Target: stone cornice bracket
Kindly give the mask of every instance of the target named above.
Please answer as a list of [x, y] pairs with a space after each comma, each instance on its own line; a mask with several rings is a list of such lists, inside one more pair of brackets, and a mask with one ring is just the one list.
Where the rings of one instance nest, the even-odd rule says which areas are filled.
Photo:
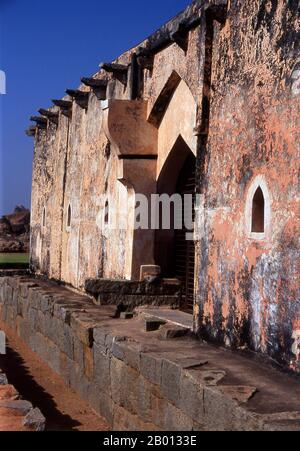
[[37, 125], [36, 126], [41, 129], [46, 129], [47, 127], [48, 122], [47, 118], [40, 116], [31, 116], [30, 119], [31, 121], [36, 122]]
[[226, 1], [222, 1], [220, 2], [216, 1], [215, 4], [208, 5], [206, 9], [206, 14], [209, 19], [214, 20], [218, 22], [222, 25], [224, 25], [226, 21], [227, 17], [228, 7], [228, 2]]
[[137, 51], [136, 55], [137, 57], [137, 61], [139, 65], [142, 69], [146, 69], [150, 71], [151, 72], [153, 71], [154, 59], [154, 54], [147, 51], [147, 49], [143, 48], [139, 48]]
[[56, 106], [60, 108], [62, 114], [67, 117], [70, 118], [72, 117], [72, 105], [73, 105], [71, 101], [63, 100], [52, 100], [53, 104]]
[[107, 93], [107, 89], [108, 81], [106, 80], [94, 79], [96, 78], [81, 77], [81, 82], [85, 85], [92, 88], [93, 91], [97, 98], [101, 101], [106, 100], [107, 96], [106, 91]]
[[28, 137], [35, 137], [37, 129], [37, 126], [30, 126], [25, 132]]
[[182, 22], [177, 24], [176, 24], [172, 30], [170, 32], [170, 37], [171, 41], [175, 43], [185, 52], [187, 52], [188, 47], [189, 29], [186, 23]]
[[113, 77], [120, 81], [121, 83], [125, 85], [127, 84], [128, 71], [128, 67], [129, 66], [120, 64], [112, 63], [101, 63], [99, 67], [104, 71], [113, 74]]
[[121, 100], [112, 99], [101, 102], [101, 106], [103, 111], [103, 127], [107, 138], [115, 147], [119, 156], [124, 156], [137, 155], [142, 156], [157, 155], [157, 146], [158, 132], [156, 128], [147, 121], [147, 102], [139, 100]]
[[89, 92], [83, 92], [85, 91], [67, 89], [66, 92], [69, 96], [73, 98], [75, 101], [81, 108], [86, 110], [88, 107], [89, 96]]
[[53, 112], [46, 109], [40, 108], [38, 111], [41, 115], [46, 117], [48, 120], [56, 125], [58, 125], [59, 116], [58, 112]]

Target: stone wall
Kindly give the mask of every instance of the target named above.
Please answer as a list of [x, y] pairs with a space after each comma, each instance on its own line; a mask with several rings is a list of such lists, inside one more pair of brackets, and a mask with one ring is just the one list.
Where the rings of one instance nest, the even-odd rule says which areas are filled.
[[[300, 109], [299, 96], [294, 89], [294, 71], [299, 58], [299, 28], [300, 22], [298, 1], [255, 1], [247, 2], [235, 0], [230, 2], [225, 27], [215, 33], [215, 51], [213, 60], [210, 126], [205, 168], [202, 179], [205, 205], [200, 212], [203, 230], [198, 246], [198, 282], [196, 316], [199, 333], [210, 339], [235, 347], [245, 346], [271, 356], [281, 363], [299, 370], [299, 352], [297, 346], [300, 337], [299, 244], [299, 205]], [[251, 203], [255, 190], [259, 185], [265, 193], [265, 233], [259, 236], [251, 233]]]
[[[199, 0], [135, 48], [123, 54], [113, 63], [125, 66], [127, 78], [104, 70], [98, 71], [93, 78], [107, 82], [106, 94], [100, 101], [93, 90], [81, 84], [79, 89], [90, 94], [85, 108], [68, 95], [64, 99], [70, 102], [69, 114], [55, 106], [50, 111], [58, 113], [58, 123], [35, 128], [35, 153], [33, 177], [31, 261], [34, 272], [65, 282], [83, 290], [87, 279], [139, 280], [140, 265], [162, 264], [154, 251], [157, 246], [162, 254], [169, 255], [169, 246], [173, 252], [173, 237], [163, 235], [160, 242], [152, 230], [134, 230], [134, 209], [137, 192], [148, 197], [158, 191], [159, 184], [165, 193], [176, 185], [178, 174], [174, 168], [166, 175], [164, 171], [170, 156], [183, 157], [185, 147], [197, 157], [197, 191], [199, 195], [197, 208], [194, 307], [195, 331], [203, 337], [235, 348], [246, 347], [272, 357], [282, 364], [299, 372], [300, 357], [299, 240], [299, 66], [299, 3], [292, 0], [261, 0], [245, 1]], [[256, 187], [263, 190], [265, 206], [265, 232], [258, 234], [251, 232], [253, 194]], [[117, 221], [121, 220], [123, 227], [120, 231], [103, 226], [107, 198], [113, 202]], [[134, 87], [135, 57], [138, 63], [140, 82]], [[69, 206], [72, 222], [67, 226]], [[47, 221], [42, 225], [43, 210]]]
[[[188, 50], [184, 50], [174, 43], [165, 46], [153, 56], [150, 68], [144, 70], [138, 99], [132, 99], [131, 84], [132, 58], [138, 48], [134, 48], [118, 57], [115, 63], [128, 66], [128, 76], [125, 84], [111, 74], [100, 71], [93, 76], [97, 79], [108, 80], [107, 101], [100, 101], [93, 90], [81, 84], [78, 89], [89, 93], [87, 108], [81, 108], [69, 95], [63, 98], [73, 104], [68, 118], [55, 106], [50, 111], [59, 113], [58, 124], [48, 123], [47, 127], [36, 128], [32, 194], [31, 263], [34, 271], [82, 288], [88, 278], [130, 279], [139, 280], [140, 265], [154, 264], [154, 233], [150, 231], [134, 231], [134, 214], [130, 206], [135, 204], [135, 194], [156, 194], [156, 181], [178, 137], [182, 136], [196, 155], [196, 137], [194, 133], [196, 122], [197, 101], [202, 88], [203, 62], [200, 49], [202, 30], [194, 27], [188, 35]], [[156, 103], [174, 73], [181, 81], [171, 103], [168, 114], [161, 123], [154, 126], [148, 120]], [[111, 230], [103, 226], [105, 199], [110, 199], [111, 208], [116, 212], [116, 222], [123, 225], [121, 230]], [[68, 206], [71, 206], [71, 227], [67, 227]], [[46, 213], [46, 222], [42, 227], [42, 219], [44, 209]], [[180, 110], [181, 121], [174, 120]], [[148, 40], [139, 45], [148, 47]]]
[[[235, 378], [237, 386], [233, 386], [230, 380], [224, 384], [226, 373], [214, 365], [209, 366], [204, 351], [199, 354], [199, 343], [192, 339], [160, 341], [155, 331], [151, 335], [142, 332], [143, 322], [137, 318], [128, 321], [112, 318], [115, 309], [109, 306], [96, 307], [87, 296], [82, 296], [53, 283], [32, 278], [16, 277], [0, 277], [0, 322], [14, 332], [75, 390], [90, 403], [91, 407], [105, 417], [114, 430], [167, 430], [174, 431], [211, 430], [255, 430], [293, 428], [299, 427], [299, 419], [296, 413], [265, 417], [247, 407], [247, 402], [256, 393], [256, 388], [239, 385], [237, 372]], [[283, 385], [291, 387], [291, 393], [285, 395], [286, 406], [280, 405], [279, 409], [296, 409], [292, 404], [298, 390], [292, 380], [288, 385], [283, 379]], [[274, 411], [274, 402], [269, 399], [269, 413]], [[269, 398], [273, 398], [271, 385]], [[256, 384], [261, 383], [255, 375]], [[266, 399], [263, 393], [264, 405], [265, 410]], [[245, 380], [251, 371], [247, 370]], [[267, 383], [262, 381], [262, 387]]]

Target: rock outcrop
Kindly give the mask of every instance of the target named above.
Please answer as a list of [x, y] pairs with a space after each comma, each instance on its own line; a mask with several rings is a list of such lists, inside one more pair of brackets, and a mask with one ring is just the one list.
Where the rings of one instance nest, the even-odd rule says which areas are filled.
[[4, 215], [0, 220], [0, 253], [21, 252], [29, 252], [29, 241], [30, 219], [30, 211], [22, 206], [17, 206], [12, 214]]

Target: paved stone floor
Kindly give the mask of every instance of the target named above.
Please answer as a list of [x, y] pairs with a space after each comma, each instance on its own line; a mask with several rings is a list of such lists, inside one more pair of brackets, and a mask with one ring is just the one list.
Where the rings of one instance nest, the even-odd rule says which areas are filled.
[[141, 308], [139, 311], [146, 317], [152, 317], [167, 321], [168, 323], [173, 324], [177, 326], [184, 327], [191, 330], [193, 329], [193, 315], [183, 312], [179, 310], [166, 309], [162, 308], [157, 308], [151, 309], [153, 308], [145, 309]]

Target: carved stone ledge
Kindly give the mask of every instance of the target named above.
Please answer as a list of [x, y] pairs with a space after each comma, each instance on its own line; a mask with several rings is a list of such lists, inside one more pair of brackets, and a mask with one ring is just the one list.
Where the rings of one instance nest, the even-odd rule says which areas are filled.
[[52, 112], [48, 110], [41, 108], [38, 112], [43, 116], [45, 116], [48, 120], [56, 125], [58, 125], [59, 115], [57, 112]]
[[87, 86], [91, 87], [98, 100], [102, 100], [101, 101], [106, 99], [106, 94], [108, 82], [107, 80], [102, 80], [93, 78], [83, 77], [82, 76], [81, 81], [81, 82]]
[[30, 126], [25, 132], [28, 137], [35, 137], [37, 129], [37, 127], [35, 126]]
[[100, 67], [102, 70], [113, 74], [114, 78], [115, 78], [125, 85], [127, 84], [128, 66], [114, 63], [102, 63], [101, 62]]
[[87, 109], [88, 108], [89, 92], [83, 92], [85, 91], [67, 89], [66, 92], [69, 96], [73, 98], [78, 105], [83, 109]]
[[56, 100], [52, 100], [53, 104], [56, 106], [60, 108], [62, 114], [67, 117], [70, 118], [71, 118], [72, 114], [72, 102], [70, 101], [58, 99], [60, 100]]

